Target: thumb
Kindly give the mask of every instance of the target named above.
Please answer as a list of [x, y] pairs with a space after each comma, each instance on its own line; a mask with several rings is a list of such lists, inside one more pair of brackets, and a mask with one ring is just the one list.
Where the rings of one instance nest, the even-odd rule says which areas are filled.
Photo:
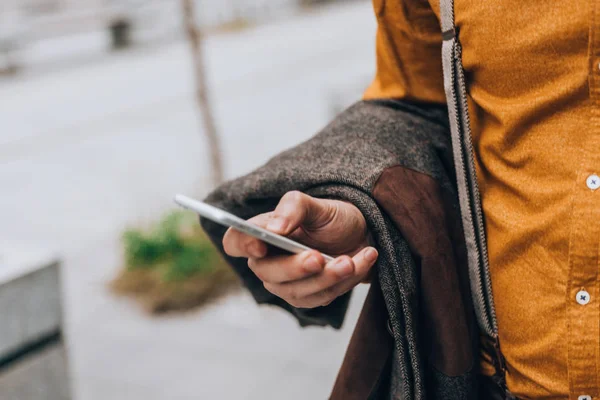
[[267, 229], [276, 233], [283, 235], [288, 235], [304, 223], [314, 224], [330, 215], [330, 207], [328, 202], [314, 198], [299, 191], [290, 191], [283, 196], [272, 214], [272, 218], [267, 225]]

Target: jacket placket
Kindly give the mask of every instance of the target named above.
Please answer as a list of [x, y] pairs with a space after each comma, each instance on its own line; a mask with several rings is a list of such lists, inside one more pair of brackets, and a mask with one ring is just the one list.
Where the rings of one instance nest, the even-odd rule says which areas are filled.
[[454, 17], [454, 0], [440, 0], [440, 6], [442, 37], [442, 55], [444, 79], [444, 85], [447, 101], [452, 140], [453, 153], [460, 207], [468, 258], [469, 276], [474, 307], [480, 331], [490, 338], [493, 346], [493, 360], [496, 371], [493, 381], [505, 391], [507, 400], [515, 397], [506, 389], [505, 374], [506, 368], [500, 347], [491, 283], [483, 215], [475, 165], [475, 159], [472, 140], [466, 84], [462, 62], [462, 50]]

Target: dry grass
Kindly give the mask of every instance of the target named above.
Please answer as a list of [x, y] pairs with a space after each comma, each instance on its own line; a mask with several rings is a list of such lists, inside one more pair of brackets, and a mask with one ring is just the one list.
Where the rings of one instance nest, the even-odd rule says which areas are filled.
[[239, 280], [228, 266], [215, 269], [211, 274], [199, 274], [183, 281], [171, 282], [165, 282], [162, 278], [163, 272], [159, 269], [141, 270], [123, 270], [110, 284], [111, 290], [117, 294], [132, 297], [138, 301], [144, 309], [153, 314], [158, 314], [190, 310], [209, 303], [239, 288]]
[[129, 230], [123, 235], [126, 265], [114, 280], [110, 281], [110, 288], [115, 294], [132, 297], [152, 314], [189, 310], [206, 304], [240, 287], [238, 278], [210, 242], [201, 229], [195, 217], [191, 218], [187, 214], [174, 213], [168, 215], [156, 226], [149, 231]]

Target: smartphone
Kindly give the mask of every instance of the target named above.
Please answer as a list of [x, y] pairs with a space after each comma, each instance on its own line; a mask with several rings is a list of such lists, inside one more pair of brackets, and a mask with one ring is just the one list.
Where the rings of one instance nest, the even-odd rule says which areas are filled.
[[[219, 224], [232, 228], [241, 232], [259, 239], [264, 242], [289, 252], [297, 254], [307, 250], [312, 250], [311, 248], [285, 237], [262, 228], [228, 212], [203, 202], [188, 197], [177, 193], [174, 199], [176, 203], [184, 208], [194, 211], [201, 216]], [[334, 259], [330, 255], [322, 254], [327, 262]]]

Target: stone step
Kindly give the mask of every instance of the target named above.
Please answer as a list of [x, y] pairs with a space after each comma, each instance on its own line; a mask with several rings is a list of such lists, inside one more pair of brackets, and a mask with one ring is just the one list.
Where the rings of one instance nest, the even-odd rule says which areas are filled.
[[60, 276], [60, 263], [57, 257], [51, 252], [32, 249], [22, 244], [8, 243], [0, 243], [0, 399], [55, 400], [65, 400], [69, 398], [69, 387], [65, 349], [62, 337], [62, 310]]

